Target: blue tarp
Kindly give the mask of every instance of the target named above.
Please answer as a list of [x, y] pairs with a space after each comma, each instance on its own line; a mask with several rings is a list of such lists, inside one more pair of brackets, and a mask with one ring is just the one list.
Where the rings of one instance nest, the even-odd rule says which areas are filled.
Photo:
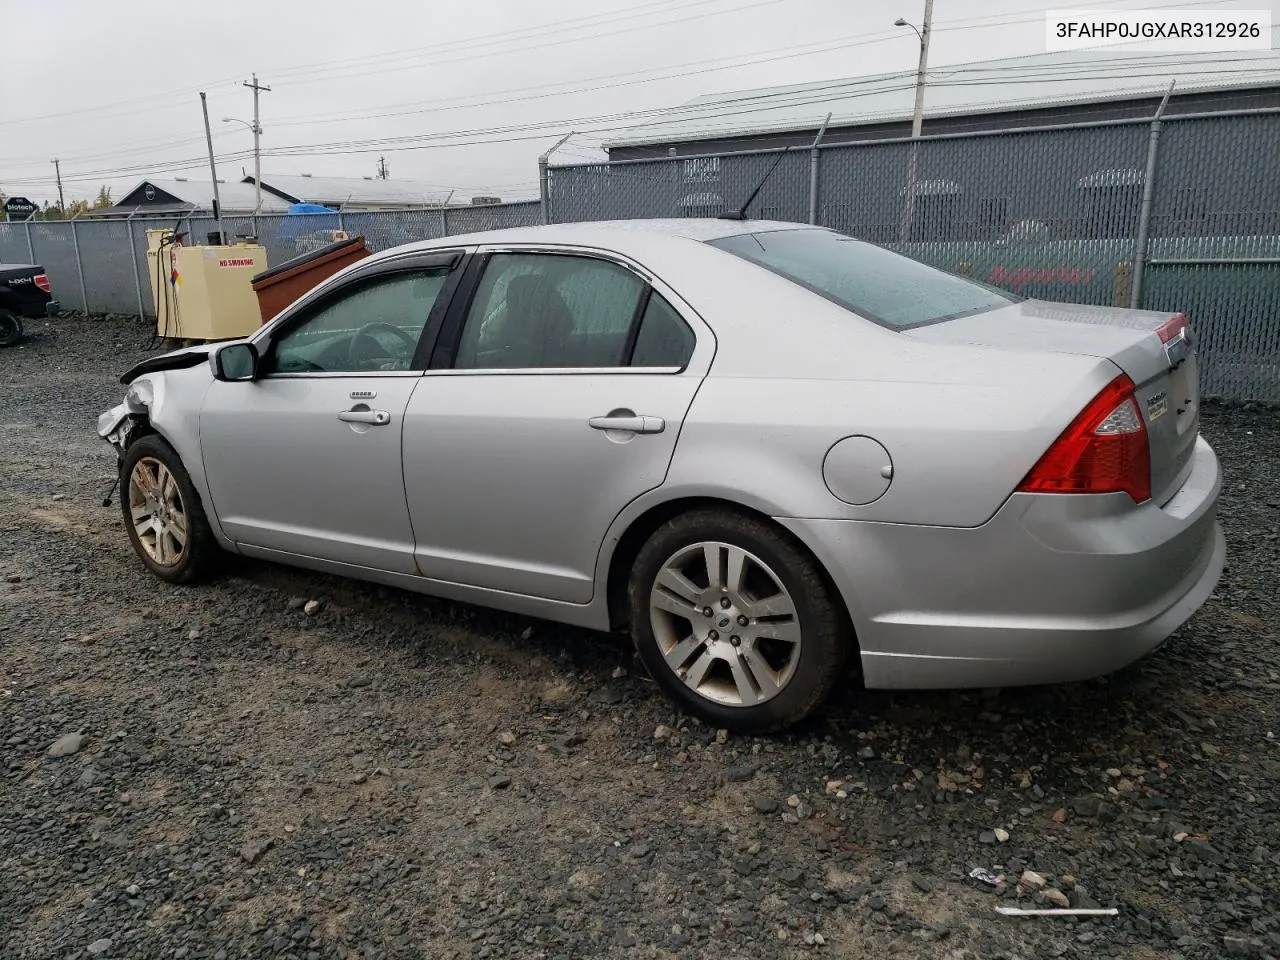
[[336, 210], [322, 205], [309, 203], [297, 203], [289, 206], [284, 217], [279, 219], [276, 224], [276, 237], [281, 240], [292, 241], [317, 231], [341, 229], [340, 218]]

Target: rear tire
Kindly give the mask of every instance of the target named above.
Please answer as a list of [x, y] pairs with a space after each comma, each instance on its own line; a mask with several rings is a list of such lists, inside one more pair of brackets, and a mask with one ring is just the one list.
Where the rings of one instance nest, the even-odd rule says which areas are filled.
[[0, 308], [0, 347], [6, 347], [14, 345], [21, 341], [24, 335], [24, 330], [21, 318], [16, 314], [8, 309]]
[[638, 553], [629, 582], [630, 624], [638, 655], [657, 684], [685, 710], [714, 727], [750, 732], [776, 730], [799, 722], [825, 701], [842, 675], [852, 645], [841, 604], [812, 555], [766, 520], [724, 509], [702, 509], [678, 516], [655, 531]]
[[158, 577], [172, 583], [193, 583], [205, 578], [212, 572], [222, 552], [209, 525], [199, 497], [177, 452], [160, 436], [152, 434], [141, 438], [130, 446], [121, 465], [121, 505], [125, 526], [134, 549], [146, 567]]

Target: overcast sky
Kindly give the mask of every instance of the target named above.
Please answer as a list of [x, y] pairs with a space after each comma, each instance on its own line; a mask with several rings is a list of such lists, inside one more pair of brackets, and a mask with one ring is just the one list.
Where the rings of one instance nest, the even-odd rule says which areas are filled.
[[[891, 25], [899, 15], [918, 24], [924, 0], [475, 0], [461, 4], [415, 0], [257, 0], [194, 4], [140, 0], [4, 0], [0, 8], [6, 48], [0, 58], [0, 190], [39, 201], [56, 199], [51, 158], [60, 158], [68, 202], [110, 184], [116, 198], [146, 176], [208, 176], [198, 91], [207, 91], [220, 177], [232, 180], [252, 170], [250, 131], [223, 118], [252, 119], [252, 93], [240, 84], [254, 73], [273, 90], [262, 95], [263, 173], [372, 176], [381, 153], [394, 179], [411, 179], [457, 190], [456, 200], [484, 192], [510, 199], [537, 195], [537, 156], [570, 129], [586, 130], [556, 156], [563, 162], [600, 157], [599, 142], [647, 112], [709, 93], [912, 69], [919, 50], [915, 33]], [[1045, 3], [1028, 0], [935, 0], [931, 64], [940, 65], [1043, 52], [1045, 9], [1104, 6], [1103, 1]], [[1217, 0], [1206, 9], [1274, 9], [1279, 0]], [[362, 140], [432, 136], [414, 145], [363, 146]], [[1117, 0], [1109, 8], [1159, 5]]]

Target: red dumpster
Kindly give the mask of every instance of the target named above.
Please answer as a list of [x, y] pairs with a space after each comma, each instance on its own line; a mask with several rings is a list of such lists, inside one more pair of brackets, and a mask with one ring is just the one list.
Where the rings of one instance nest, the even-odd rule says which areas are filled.
[[326, 279], [345, 267], [370, 255], [362, 235], [345, 240], [338, 241], [302, 255], [254, 276], [251, 282], [259, 302], [262, 324], [266, 323], [295, 301]]

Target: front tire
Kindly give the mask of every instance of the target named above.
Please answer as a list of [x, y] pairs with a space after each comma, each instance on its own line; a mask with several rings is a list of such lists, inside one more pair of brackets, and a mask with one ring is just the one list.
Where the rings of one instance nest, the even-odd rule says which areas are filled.
[[775, 730], [801, 721], [826, 699], [843, 674], [851, 644], [839, 601], [813, 557], [776, 527], [762, 519], [722, 509], [704, 509], [681, 515], [656, 530], [640, 551], [633, 566], [629, 587], [631, 630], [638, 654], [656, 683], [685, 710], [713, 726], [752, 732]]
[[141, 438], [129, 447], [121, 467], [122, 490], [120, 500], [125, 526], [134, 549], [146, 567], [158, 577], [172, 583], [192, 583], [203, 579], [213, 568], [221, 552], [209, 525], [199, 497], [179, 456], [163, 438], [153, 434]]

